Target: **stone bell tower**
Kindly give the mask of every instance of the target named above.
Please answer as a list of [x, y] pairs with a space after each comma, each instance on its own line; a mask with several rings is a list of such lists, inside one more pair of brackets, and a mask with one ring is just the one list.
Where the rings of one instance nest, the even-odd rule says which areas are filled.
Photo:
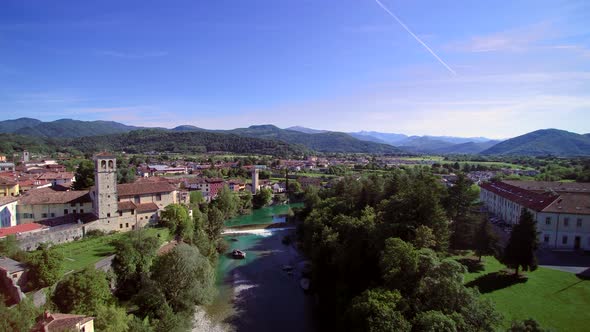
[[96, 155], [94, 159], [95, 165], [95, 189], [93, 195], [94, 206], [96, 216], [100, 219], [115, 218], [118, 209], [117, 186], [117, 179], [116, 160], [115, 156], [109, 153], [103, 152]]

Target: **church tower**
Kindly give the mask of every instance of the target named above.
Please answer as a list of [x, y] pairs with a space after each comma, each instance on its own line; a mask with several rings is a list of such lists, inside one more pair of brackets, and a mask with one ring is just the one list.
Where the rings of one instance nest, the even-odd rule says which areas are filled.
[[255, 195], [259, 187], [259, 169], [255, 168], [257, 167], [255, 165], [252, 169], [252, 176], [251, 193]]
[[115, 217], [118, 209], [117, 186], [117, 180], [116, 159], [114, 155], [105, 152], [95, 155], [94, 159], [95, 165], [95, 188], [94, 192], [95, 212], [96, 216], [100, 219], [113, 218]]

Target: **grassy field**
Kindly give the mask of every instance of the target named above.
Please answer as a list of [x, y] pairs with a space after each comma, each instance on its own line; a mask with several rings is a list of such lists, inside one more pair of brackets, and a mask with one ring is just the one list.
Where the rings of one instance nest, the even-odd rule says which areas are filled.
[[496, 272], [506, 268], [493, 257], [484, 257], [485, 267], [482, 271], [465, 274], [465, 281], [467, 285], [477, 285], [484, 296], [494, 301], [498, 310], [504, 315], [503, 328], [508, 328], [513, 320], [521, 320], [534, 317], [544, 328], [551, 328], [557, 331], [588, 331], [590, 324], [590, 280], [582, 280], [573, 274], [539, 267], [536, 271], [527, 273], [528, 280], [517, 281], [512, 278], [499, 278]]
[[[56, 246], [64, 255], [64, 272], [80, 270], [88, 266], [94, 265], [95, 263], [108, 256], [114, 254], [114, 248], [111, 242], [120, 238], [127, 233], [115, 233], [117, 234], [93, 237]], [[146, 230], [150, 234], [160, 234], [162, 242], [168, 239], [168, 229], [158, 228], [151, 228]]]

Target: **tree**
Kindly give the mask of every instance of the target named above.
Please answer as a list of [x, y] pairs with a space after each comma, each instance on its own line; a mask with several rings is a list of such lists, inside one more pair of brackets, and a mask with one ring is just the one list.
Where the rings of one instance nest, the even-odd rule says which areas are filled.
[[247, 190], [244, 194], [240, 195], [240, 202], [239, 213], [241, 214], [245, 214], [252, 209], [253, 205], [253, 196], [251, 192]]
[[481, 221], [481, 222], [474, 237], [475, 243], [474, 241], [475, 254], [479, 257], [479, 261], [481, 261], [481, 257], [485, 255], [497, 255], [499, 249], [498, 244], [499, 239], [492, 229], [490, 223], [485, 219]]
[[151, 325], [148, 317], [142, 320], [136, 316], [132, 316], [132, 318], [128, 324], [128, 331], [133, 332], [155, 332], [154, 328]]
[[60, 312], [65, 313], [72, 313], [95, 316], [98, 311], [99, 306], [110, 304], [113, 300], [106, 274], [104, 272], [97, 270], [92, 267], [89, 267], [79, 272], [67, 275], [63, 280], [58, 283], [52, 296], [52, 300], [56, 305]]
[[209, 240], [213, 242], [220, 238], [224, 225], [223, 215], [221, 211], [215, 207], [210, 207], [208, 210], [207, 219], [204, 225], [204, 230], [207, 235]]
[[190, 191], [190, 195], [189, 193], [190, 198], [190, 202], [191, 206], [197, 206], [205, 201], [204, 200], [201, 190], [197, 190], [195, 191]]
[[16, 260], [19, 260], [23, 258], [23, 251], [19, 248], [17, 240], [15, 234], [7, 235], [4, 239], [0, 239], [0, 256], [9, 257]]
[[239, 205], [240, 201], [239, 197], [231, 191], [227, 185], [224, 185], [213, 202], [212, 201], [212, 205], [218, 208], [222, 212], [224, 220], [229, 219], [235, 216], [238, 210]]
[[113, 305], [98, 305], [94, 325], [98, 331], [115, 332], [125, 332], [129, 330], [129, 326], [128, 325], [132, 319], [133, 315], [127, 315], [127, 314], [124, 308]]
[[436, 242], [435, 237], [431, 229], [427, 226], [421, 225], [416, 229], [416, 233], [415, 237], [414, 242], [415, 247], [419, 249], [422, 248], [432, 248], [436, 246]]
[[184, 205], [178, 204], [170, 204], [161, 212], [160, 221], [161, 224], [166, 227], [170, 230], [170, 234], [176, 235], [182, 238], [187, 235], [190, 230], [191, 235], [194, 229], [194, 225], [189, 215], [188, 209]]
[[158, 238], [154, 236], [148, 236], [146, 231], [140, 229], [129, 233], [121, 239], [113, 243], [115, 248], [115, 256], [112, 262], [112, 268], [116, 276], [118, 296], [126, 298], [133, 294], [137, 293], [138, 287], [142, 276], [148, 274], [154, 261], [160, 244]]
[[170, 252], [158, 258], [152, 271], [152, 277], [163, 292], [170, 307], [176, 312], [183, 312], [192, 310], [195, 305], [208, 303], [212, 297], [214, 290], [214, 282], [215, 280], [214, 271], [207, 258], [202, 255], [197, 248], [183, 243], [180, 243]]
[[382, 289], [368, 289], [360, 295], [352, 300], [348, 314], [352, 322], [351, 330], [356, 331], [382, 332], [399, 331], [411, 331], [411, 326], [405, 318], [399, 308], [402, 301], [402, 297], [398, 290], [393, 291]]
[[398, 238], [390, 238], [385, 241], [385, 247], [381, 255], [380, 265], [386, 285], [393, 289], [399, 289], [403, 292], [408, 291], [413, 288], [413, 286], [416, 281], [415, 275], [418, 268], [418, 255], [411, 243], [408, 243]]
[[457, 330], [456, 322], [450, 317], [439, 311], [425, 311], [427, 312], [422, 312], [417, 315], [413, 322], [413, 326], [414, 330], [424, 332], [456, 332]]
[[537, 261], [535, 253], [538, 247], [538, 240], [535, 221], [534, 221], [532, 213], [525, 209], [523, 210], [518, 224], [514, 226], [508, 243], [501, 258], [501, 262], [508, 267], [515, 270], [515, 276], [518, 276], [519, 272], [519, 268], [521, 268], [525, 271], [534, 271], [537, 267]]
[[94, 173], [95, 171], [94, 162], [90, 160], [84, 159], [79, 164], [75, 174], [75, 181], [73, 185], [74, 189], [78, 190], [90, 188], [94, 185]]
[[448, 188], [446, 196], [442, 199], [447, 215], [452, 221], [452, 225], [451, 244], [453, 248], [460, 248], [465, 249], [472, 241], [472, 235], [476, 225], [476, 221], [471, 212], [471, 208], [478, 196], [478, 192], [471, 181], [462, 172], [457, 176], [457, 180], [452, 187]]
[[31, 331], [35, 323], [35, 319], [39, 316], [40, 310], [35, 307], [31, 299], [26, 298], [18, 304], [12, 307], [8, 307], [5, 303], [4, 297], [0, 293], [0, 331]]
[[253, 200], [253, 205], [255, 209], [258, 209], [263, 207], [267, 205], [271, 202], [272, 198], [272, 190], [267, 188], [262, 188], [254, 195]]
[[551, 330], [542, 328], [540, 324], [535, 320], [531, 318], [530, 318], [523, 321], [517, 321], [513, 322], [511, 326], [507, 331], [508, 332], [548, 332]]
[[36, 252], [31, 253], [27, 255], [27, 263], [30, 268], [30, 281], [35, 288], [43, 288], [52, 285], [59, 280], [62, 274], [63, 264], [64, 257], [62, 253], [54, 248], [49, 248], [47, 244], [41, 244]]

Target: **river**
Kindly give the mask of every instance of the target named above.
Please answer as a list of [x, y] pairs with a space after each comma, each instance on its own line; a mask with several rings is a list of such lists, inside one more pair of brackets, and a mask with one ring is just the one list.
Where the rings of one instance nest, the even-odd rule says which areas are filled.
[[[303, 292], [299, 284], [305, 258], [290, 244], [283, 244], [282, 240], [287, 235], [294, 239], [294, 230], [290, 229], [277, 228], [254, 230], [223, 236], [229, 245], [228, 254], [220, 256], [216, 272], [218, 293], [212, 304], [197, 310], [195, 327], [193, 331], [286, 331], [315, 331], [312, 307], [313, 298]], [[285, 221], [284, 215], [288, 213], [289, 205], [269, 207], [257, 210], [251, 215], [243, 216], [227, 221], [226, 226], [279, 223]], [[229, 254], [234, 248], [246, 251], [246, 258], [241, 260], [233, 259]], [[284, 271], [285, 266], [294, 267], [292, 272]]]

